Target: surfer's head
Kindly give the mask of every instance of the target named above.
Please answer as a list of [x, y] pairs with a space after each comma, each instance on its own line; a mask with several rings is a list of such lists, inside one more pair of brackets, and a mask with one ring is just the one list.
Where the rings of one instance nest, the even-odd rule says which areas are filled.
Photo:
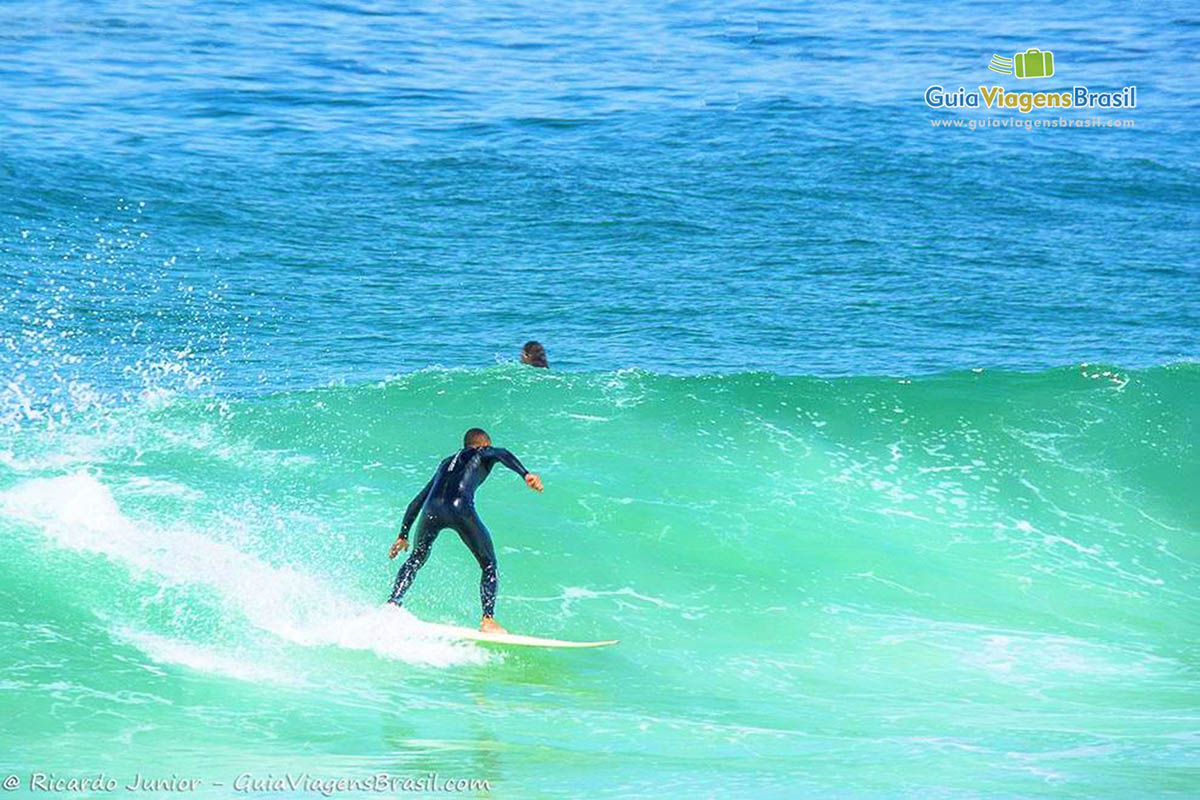
[[486, 431], [480, 428], [471, 428], [464, 434], [463, 441], [464, 447], [482, 447], [489, 446], [491, 442], [490, 438]]
[[548, 368], [547, 356], [544, 346], [537, 341], [531, 340], [524, 345], [521, 355], [521, 363], [535, 367], [542, 368]]

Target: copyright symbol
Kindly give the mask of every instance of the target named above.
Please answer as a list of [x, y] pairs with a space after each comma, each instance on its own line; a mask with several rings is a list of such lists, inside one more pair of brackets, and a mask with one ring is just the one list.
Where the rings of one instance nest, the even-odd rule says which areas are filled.
[[20, 783], [19, 777], [15, 775], [8, 775], [3, 781], [2, 786], [5, 791], [14, 791], [19, 787]]

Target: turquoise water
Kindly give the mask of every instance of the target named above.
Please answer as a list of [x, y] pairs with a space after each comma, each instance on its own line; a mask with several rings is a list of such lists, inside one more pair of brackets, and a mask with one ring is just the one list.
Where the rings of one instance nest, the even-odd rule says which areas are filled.
[[[882, 797], [1187, 795], [1195, 786], [1197, 626], [1196, 367], [958, 373], [908, 382], [881, 378], [671, 377], [642, 372], [552, 374], [511, 365], [473, 371], [431, 370], [359, 386], [316, 388], [243, 399], [173, 398], [10, 437], [0, 466], [6, 711], [3, 747], [8, 768], [172, 772], [228, 782], [239, 773], [418, 774], [488, 778], [500, 796], [744, 795]], [[404, 503], [482, 405], [497, 442], [511, 444], [547, 481], [539, 497], [508, 473], [494, 475], [478, 496], [502, 563], [499, 618], [513, 628], [568, 639], [622, 638], [616, 649], [587, 652], [500, 652], [428, 638], [402, 613], [380, 608], [396, 566], [384, 557]], [[440, 540], [407, 605], [423, 620], [468, 623], [478, 615], [477, 566], [455, 540]]]
[[[198, 796], [317, 797], [320, 791], [233, 786], [239, 775], [324, 781], [375, 775], [486, 779], [493, 797], [1191, 797], [1200, 792], [1200, 570], [1197, 157], [1192, 86], [1200, 22], [1191, 6], [868, 5], [617, 5], [290, 3], [20, 3], [0, 5], [0, 197], [0, 773], [199, 779]], [[547, 482], [543, 496], [498, 471], [478, 495], [500, 559], [499, 619], [514, 630], [570, 639], [621, 638], [618, 647], [588, 652], [505, 651], [435, 638], [417, 620], [471, 624], [478, 613], [477, 566], [457, 540], [440, 539], [403, 612], [381, 606], [398, 564], [385, 558], [405, 504], [469, 426], [481, 424]], [[981, 119], [987, 112], [933, 112], [920, 101], [928, 84], [1027, 86], [986, 71], [988, 58], [1037, 46], [1052, 49], [1063, 86], [1140, 87], [1131, 129], [933, 130], [930, 118]], [[552, 371], [512, 363], [526, 338], [546, 342]]]

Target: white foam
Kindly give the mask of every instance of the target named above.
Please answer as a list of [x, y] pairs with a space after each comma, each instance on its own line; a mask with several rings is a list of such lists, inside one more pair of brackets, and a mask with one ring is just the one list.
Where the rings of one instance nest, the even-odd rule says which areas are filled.
[[202, 672], [221, 675], [250, 682], [266, 682], [294, 686], [303, 685], [304, 681], [293, 672], [265, 664], [260, 660], [235, 651], [223, 651], [211, 646], [170, 638], [124, 626], [119, 626], [111, 632], [120, 640], [138, 649], [156, 663], [182, 666]]
[[195, 501], [203, 498], [203, 492], [199, 491], [178, 483], [139, 476], [130, 479], [122, 486], [125, 490], [139, 494], [168, 497], [174, 497], [186, 500]]
[[471, 644], [444, 641], [421, 629], [423, 624], [405, 610], [350, 601], [316, 577], [290, 566], [274, 566], [227, 543], [214, 541], [181, 525], [167, 529], [130, 519], [123, 514], [110, 491], [97, 477], [84, 471], [65, 476], [26, 481], [0, 494], [0, 513], [33, 524], [55, 545], [76, 551], [98, 553], [123, 564], [137, 577], [168, 585], [195, 584], [209, 586], [226, 606], [243, 615], [252, 626], [305, 647], [333, 646], [370, 651], [385, 658], [434, 666], [487, 662], [492, 656]]
[[312, 632], [316, 635], [311, 644], [332, 644], [346, 649], [367, 650], [386, 657], [435, 666], [454, 664], [480, 664], [493, 660], [493, 656], [483, 649], [464, 641], [449, 640], [404, 609], [389, 605], [383, 605], [367, 609], [355, 615], [318, 626]]

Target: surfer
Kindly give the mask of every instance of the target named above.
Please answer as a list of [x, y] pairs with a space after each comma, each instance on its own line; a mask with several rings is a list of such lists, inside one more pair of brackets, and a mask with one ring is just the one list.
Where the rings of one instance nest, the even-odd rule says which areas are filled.
[[521, 363], [538, 368], [548, 368], [547, 354], [542, 344], [536, 341], [531, 340], [524, 345], [521, 355]]
[[506, 449], [492, 447], [489, 435], [480, 428], [472, 428], [464, 434], [463, 449], [443, 460], [431, 479], [410, 503], [405, 513], [399, 535], [390, 548], [389, 559], [393, 559], [408, 546], [408, 532], [420, 513], [415, 547], [398, 572], [389, 602], [399, 606], [416, 573], [426, 562], [432, 545], [440, 532], [448, 528], [456, 531], [475, 557], [481, 569], [480, 596], [483, 614], [479, 630], [486, 632], [504, 633], [505, 629], [494, 620], [494, 607], [498, 583], [496, 559], [490, 535], [474, 509], [474, 493], [497, 462], [521, 475], [532, 490], [542, 492], [543, 484], [537, 475], [529, 472], [513, 454]]

